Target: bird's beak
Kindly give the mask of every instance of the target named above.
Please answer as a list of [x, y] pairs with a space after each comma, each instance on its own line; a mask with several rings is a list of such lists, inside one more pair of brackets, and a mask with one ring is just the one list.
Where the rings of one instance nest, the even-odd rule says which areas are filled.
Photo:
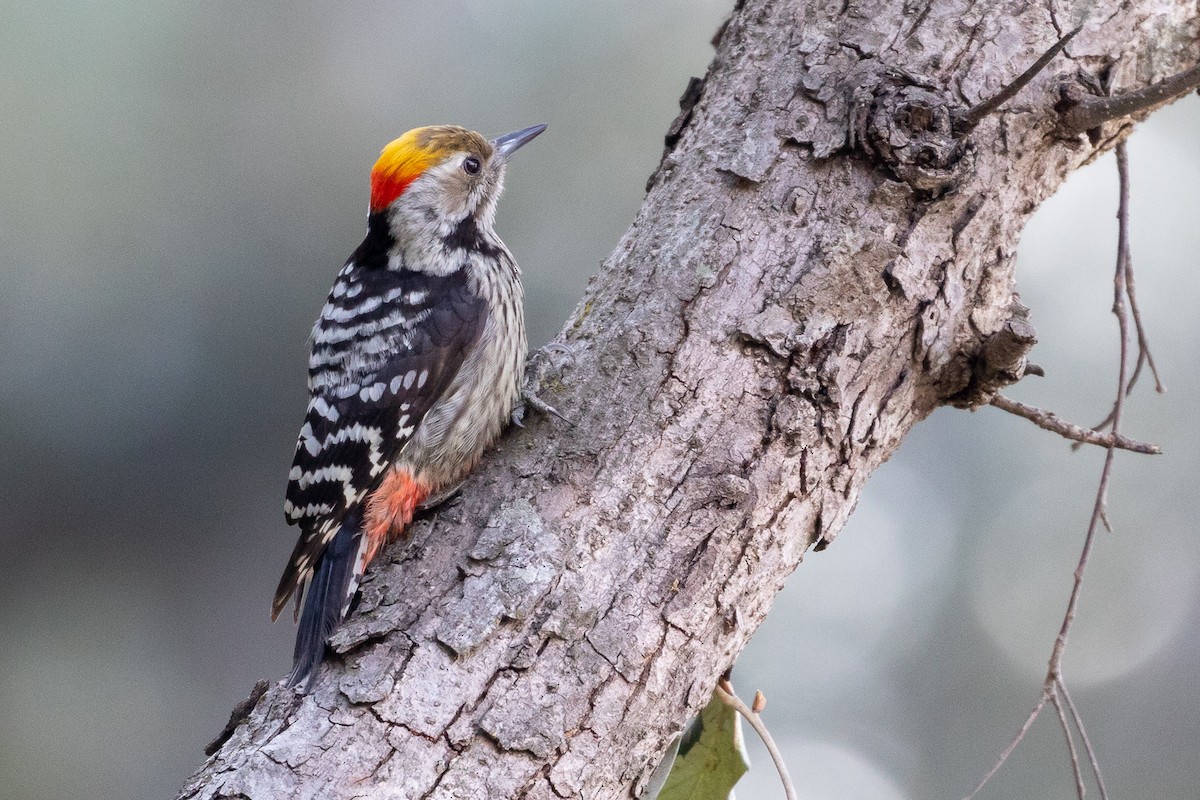
[[507, 160], [511, 154], [540, 134], [548, 127], [544, 124], [539, 124], [497, 137], [491, 142], [502, 160]]

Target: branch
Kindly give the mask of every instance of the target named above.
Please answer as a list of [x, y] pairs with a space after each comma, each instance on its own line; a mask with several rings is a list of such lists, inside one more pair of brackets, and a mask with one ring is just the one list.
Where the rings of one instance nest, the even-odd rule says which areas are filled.
[[1105, 434], [1096, 430], [1084, 428], [1064, 420], [1054, 413], [1016, 401], [1002, 395], [995, 395], [990, 404], [1009, 413], [1028, 419], [1039, 427], [1080, 443], [1092, 444], [1107, 448], [1116, 448], [1144, 454], [1157, 455], [1163, 452], [1158, 445], [1136, 441], [1114, 433]]
[[1050, 63], [1070, 42], [1082, 29], [1081, 25], [1064, 35], [1035, 62], [1008, 85], [992, 97], [969, 109], [964, 116], [965, 129], [970, 130], [986, 117], [1016, 95], [1050, 64]]
[[1133, 115], [1170, 101], [1200, 87], [1200, 64], [1140, 89], [1109, 97], [1086, 95], [1078, 84], [1070, 84], [1065, 87], [1060, 109], [1059, 130], [1066, 135], [1076, 135], [1095, 128], [1108, 121]]

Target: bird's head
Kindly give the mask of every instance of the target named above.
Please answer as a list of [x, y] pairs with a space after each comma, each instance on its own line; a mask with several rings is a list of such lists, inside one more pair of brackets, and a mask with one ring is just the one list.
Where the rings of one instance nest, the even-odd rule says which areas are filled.
[[386, 217], [393, 236], [402, 247], [420, 245], [450, 236], [468, 218], [481, 231], [491, 231], [496, 203], [502, 191], [506, 163], [511, 154], [545, 130], [546, 125], [536, 125], [490, 140], [479, 134], [461, 127], [440, 125], [413, 129], [385, 146], [371, 173], [371, 215], [381, 214]]

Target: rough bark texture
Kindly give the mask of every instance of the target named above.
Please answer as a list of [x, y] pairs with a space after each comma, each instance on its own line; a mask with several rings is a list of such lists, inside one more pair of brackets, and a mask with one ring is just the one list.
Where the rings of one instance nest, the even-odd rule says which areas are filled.
[[[184, 798], [627, 798], [637, 793], [676, 731], [705, 703], [720, 672], [731, 665], [806, 550], [828, 545], [851, 513], [863, 483], [915, 423], [943, 403], [972, 406], [1021, 375], [1032, 333], [1013, 291], [1013, 256], [1024, 221], [1067, 175], [1125, 134], [1128, 122], [1067, 140], [1053, 134], [1061, 84], [1093, 75], [1117, 89], [1139, 86], [1196, 63], [1199, 10], [1194, 0], [1102, 0], [1071, 11], [1056, 3], [888, 2], [867, 6], [745, 0], [719, 37], [715, 61], [680, 122], [638, 218], [601, 271], [561, 336], [574, 360], [542, 374], [542, 393], [578, 425], [540, 419], [508, 436], [452, 503], [432, 513], [366, 582], [362, 607], [341, 633], [311, 697], [273, 685], [181, 792]], [[965, 134], [958, 125], [965, 108], [997, 92], [1069, 28], [1085, 25], [1066, 53], [1004, 109]]]

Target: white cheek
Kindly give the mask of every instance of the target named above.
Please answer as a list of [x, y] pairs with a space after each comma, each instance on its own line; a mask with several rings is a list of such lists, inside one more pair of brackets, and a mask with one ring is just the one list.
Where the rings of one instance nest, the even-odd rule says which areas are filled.
[[473, 211], [478, 201], [474, 193], [466, 190], [465, 176], [460, 174], [460, 159], [456, 157], [428, 170], [408, 187], [397, 202], [392, 222], [393, 230], [398, 239], [435, 236], [440, 238], [450, 234], [457, 222]]

